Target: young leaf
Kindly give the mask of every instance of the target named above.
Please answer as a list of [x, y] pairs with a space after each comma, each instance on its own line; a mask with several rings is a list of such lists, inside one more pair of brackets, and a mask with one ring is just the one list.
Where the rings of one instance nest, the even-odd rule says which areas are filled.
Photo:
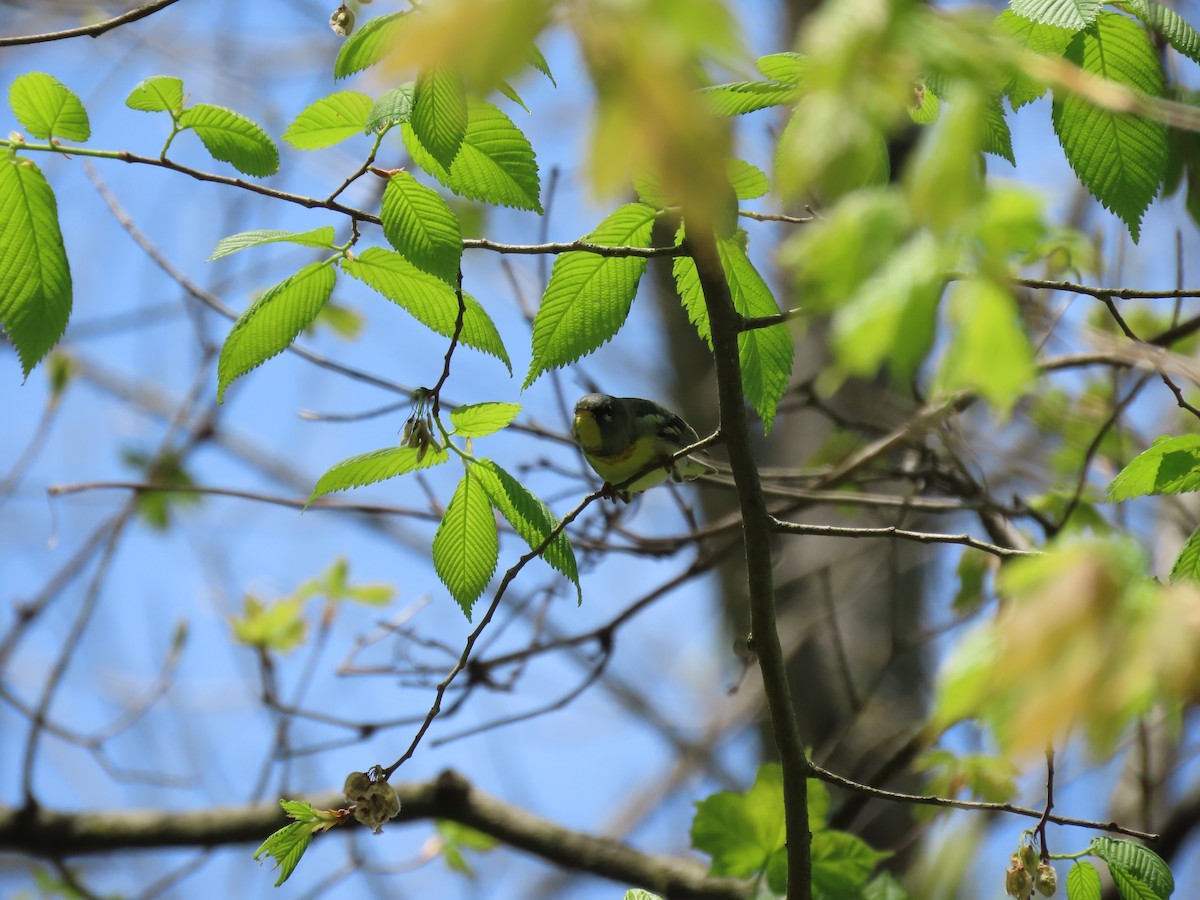
[[1102, 887], [1098, 870], [1089, 862], [1081, 860], [1075, 863], [1068, 872], [1066, 883], [1068, 900], [1101, 900], [1102, 894]]
[[[1039, 54], [1059, 57], [1065, 52], [1075, 34], [1074, 30], [1039, 23], [1016, 14], [1011, 10], [1005, 10], [996, 19], [996, 25], [1020, 46]], [[1046, 92], [1046, 86], [1019, 69], [1004, 88], [1014, 111], [1039, 98]]]
[[415, 82], [410, 82], [386, 92], [378, 98], [368, 116], [365, 125], [365, 130], [372, 133], [380, 131], [383, 127], [401, 124], [410, 120], [412, 109]]
[[815, 896], [848, 897], [856, 896], [866, 884], [878, 862], [888, 857], [889, 853], [874, 850], [859, 837], [845, 832], [822, 829], [814, 834], [812, 840], [812, 883]]
[[504, 113], [485, 101], [468, 98], [468, 123], [461, 147], [448, 170], [421, 143], [410, 121], [402, 125], [402, 133], [406, 147], [416, 163], [445, 186], [464, 197], [489, 203], [540, 212], [538, 167], [530, 142]]
[[[1071, 166], [1090, 193], [1125, 222], [1135, 243], [1139, 240], [1141, 218], [1163, 182], [1168, 158], [1167, 129], [1160, 123], [1136, 116], [1105, 110], [1080, 97], [1056, 92], [1052, 110], [1053, 126]], [[1164, 94], [1163, 76], [1157, 56], [1143, 27], [1117, 13], [1101, 13], [1091, 27], [1075, 36], [1065, 53], [1065, 58], [1088, 72], [1131, 87], [1136, 91], [1157, 98]]]
[[75, 141], [86, 141], [90, 136], [90, 126], [87, 114], [79, 98], [59, 81], [46, 73], [33, 72], [18, 76], [13, 82], [9, 91], [9, 102], [13, 112], [23, 128], [33, 136], [44, 139], [59, 138]]
[[1200, 434], [1186, 434], [1174, 437], [1164, 436], [1159, 438], [1147, 449], [1130, 461], [1108, 487], [1107, 498], [1112, 503], [1147, 495], [1176, 494], [1200, 490]]
[[1015, 302], [1008, 292], [991, 281], [976, 277], [957, 283], [951, 297], [951, 314], [958, 327], [949, 346], [938, 377], [939, 384], [946, 390], [974, 388], [998, 410], [1004, 413], [1010, 410], [1036, 375], [1030, 341], [1022, 327]]
[[1172, 568], [1169, 578], [1171, 582], [1187, 581], [1200, 584], [1200, 527], [1191, 534], [1182, 547]]
[[759, 766], [753, 786], [744, 793], [725, 791], [714, 794], [699, 802], [690, 833], [693, 848], [712, 856], [712, 875], [749, 878], [765, 870], [772, 855], [784, 847], [785, 839], [782, 770], [776, 762]]
[[407, 172], [398, 172], [389, 179], [382, 198], [381, 223], [384, 236], [397, 251], [416, 267], [440, 278], [452, 287], [456, 287], [462, 251], [462, 238], [458, 219], [437, 192], [419, 183]]
[[461, 77], [448, 68], [440, 67], [420, 74], [415, 85], [410, 123], [416, 138], [442, 168], [449, 170], [463, 143], [468, 126], [468, 109], [466, 93]]
[[274, 885], [278, 887], [286, 882], [297, 866], [311, 840], [313, 833], [311, 828], [301, 822], [293, 822], [273, 833], [255, 852], [254, 859], [260, 861], [264, 855], [275, 859], [273, 867], [281, 871]]
[[707, 103], [713, 115], [727, 117], [740, 115], [779, 105], [783, 105], [793, 102], [799, 94], [798, 86], [791, 84], [782, 84], [771, 81], [744, 81], [706, 87], [700, 92]]
[[232, 381], [286, 349], [304, 329], [312, 323], [332, 292], [337, 276], [328, 262], [313, 263], [266, 291], [240, 316], [223, 345], [218, 363], [218, 402], [222, 401], [225, 390]]
[[278, 150], [265, 131], [249, 118], [225, 108], [209, 104], [198, 104], [184, 109], [178, 117], [178, 124], [183, 128], [192, 128], [214, 158], [231, 164], [242, 173], [257, 177], [267, 176], [276, 173], [279, 163]]
[[787, 51], [766, 55], [758, 58], [755, 64], [761, 74], [768, 79], [790, 85], [799, 85], [804, 77], [807, 65], [804, 55], [793, 51]]
[[450, 413], [450, 418], [454, 428], [454, 433], [461, 437], [484, 437], [505, 428], [520, 412], [522, 404], [499, 402], [484, 402], [459, 407]]
[[741, 159], [733, 158], [728, 161], [727, 170], [730, 184], [739, 199], [743, 200], [757, 198], [766, 194], [770, 188], [769, 182], [764, 172], [753, 165]]
[[[532, 340], [533, 356], [523, 389], [528, 387], [545, 371], [566, 365], [601, 346], [612, 338], [624, 323], [647, 264], [647, 259], [636, 257], [610, 257], [584, 252], [567, 252], [556, 259], [540, 306], [534, 319]], [[611, 213], [584, 240], [611, 246], [648, 246], [656, 213], [655, 208], [642, 204], [626, 204]]]
[[1100, 11], [1101, 0], [1011, 0], [1010, 5], [1013, 12], [1022, 17], [1039, 23], [1053, 25], [1075, 31], [1085, 29], [1095, 21]]
[[283, 134], [283, 139], [298, 149], [310, 150], [328, 147], [368, 130], [367, 122], [374, 105], [370, 96], [354, 91], [339, 91], [313, 102], [300, 113]]
[[304, 614], [304, 601], [293, 597], [266, 604], [250, 594], [244, 598], [244, 613], [242, 617], [231, 617], [230, 623], [236, 640], [248, 646], [287, 654], [302, 644], [307, 636], [308, 626]]
[[152, 76], [142, 81], [132, 89], [125, 102], [127, 107], [138, 111], [157, 112], [177, 112], [183, 105], [183, 83], [181, 79], [173, 76]]
[[389, 55], [394, 44], [395, 37], [399, 29], [403, 27], [407, 11], [374, 17], [363, 25], [343, 43], [334, 66], [334, 77], [339, 80], [376, 64]]
[[0, 325], [16, 350], [26, 377], [64, 333], [72, 309], [72, 288], [69, 267], [58, 222], [57, 206], [52, 189], [33, 161], [16, 156], [0, 160]]
[[1106, 862], [1122, 897], [1145, 897], [1147, 889], [1152, 897], [1168, 900], [1175, 887], [1174, 878], [1167, 864], [1155, 853], [1147, 847], [1130, 841], [1106, 837], [1094, 837], [1089, 848], [1092, 853]]
[[257, 230], [238, 233], [221, 239], [207, 261], [212, 261], [246, 248], [270, 243], [283, 242], [306, 246], [332, 249], [335, 234], [333, 226], [322, 226], [305, 232], [289, 232], [277, 230]]
[[[343, 259], [341, 263], [344, 271], [367, 284], [404, 309], [436, 333], [449, 337], [453, 335], [459, 311], [458, 299], [454, 288], [436, 276], [420, 270], [399, 254], [382, 248], [368, 248], [359, 257]], [[459, 340], [465, 345], [494, 356], [503, 362], [511, 373], [511, 363], [496, 326], [481, 305], [470, 294], [463, 293], [465, 309]]]
[[1152, 0], [1129, 0], [1129, 8], [1147, 27], [1167, 40], [1170, 45], [1183, 55], [1194, 61], [1200, 62], [1200, 33], [1178, 15], [1175, 11]]
[[419, 448], [401, 446], [385, 448], [348, 458], [337, 463], [320, 477], [307, 503], [332, 492], [342, 491], [386, 480], [419, 469], [440, 465], [450, 458], [445, 448], [435, 446], [427, 447], [423, 454]]
[[[481, 459], [473, 467], [473, 472], [483, 486], [493, 507], [505, 518], [519, 536], [533, 549], [538, 548], [558, 525], [558, 520], [544, 503], [500, 466], [489, 460]], [[577, 565], [571, 545], [565, 533], [560, 531], [542, 552], [542, 559], [570, 580], [577, 590], [578, 600], [583, 601]]]
[[495, 571], [498, 560], [498, 535], [492, 507], [481, 482], [474, 477], [471, 465], [465, 473], [447, 507], [433, 541], [432, 553], [435, 570], [470, 621], [472, 605], [483, 592]]
[[[765, 432], [769, 431], [792, 368], [794, 348], [786, 325], [782, 324], [745, 331], [739, 335], [739, 353], [746, 397], [763, 422]], [[754, 267], [736, 239], [718, 240], [718, 249], [735, 308], [743, 316], [750, 318], [778, 315], [779, 309], [768, 287]], [[712, 346], [707, 309], [694, 261], [689, 257], [677, 257], [674, 263], [673, 271], [682, 303], [699, 336]]]

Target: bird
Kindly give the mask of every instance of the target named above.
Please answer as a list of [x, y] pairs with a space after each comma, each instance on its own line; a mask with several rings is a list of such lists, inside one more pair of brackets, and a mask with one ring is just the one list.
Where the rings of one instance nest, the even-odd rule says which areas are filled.
[[[614, 500], [619, 497], [628, 503], [632, 496], [664, 482], [669, 477], [676, 483], [716, 472], [716, 468], [694, 454], [672, 460], [674, 454], [699, 440], [696, 431], [676, 414], [657, 403], [643, 398], [617, 397], [600, 393], [590, 393], [580, 398], [575, 405], [571, 433], [593, 470], [604, 480], [606, 489]], [[645, 473], [631, 484], [617, 487], [640, 473]]]

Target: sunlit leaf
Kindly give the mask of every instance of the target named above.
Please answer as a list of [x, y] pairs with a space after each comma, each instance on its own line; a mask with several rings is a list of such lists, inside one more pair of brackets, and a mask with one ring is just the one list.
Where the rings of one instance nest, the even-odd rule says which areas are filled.
[[151, 76], [141, 82], [132, 89], [125, 102], [129, 108], [140, 111], [155, 112], [177, 112], [183, 105], [183, 83], [180, 78], [172, 76]]
[[331, 467], [318, 481], [307, 503], [332, 492], [342, 491], [386, 480], [420, 469], [439, 465], [450, 459], [447, 451], [440, 447], [428, 447], [423, 454], [420, 448], [401, 446], [380, 449], [345, 459]]
[[463, 437], [483, 437], [505, 428], [521, 412], [521, 404], [501, 402], [484, 402], [459, 407], [450, 412], [450, 418], [456, 435]]
[[177, 120], [180, 127], [194, 130], [208, 151], [215, 159], [230, 163], [244, 174], [259, 177], [275, 174], [279, 165], [278, 150], [266, 132], [252, 120], [234, 111], [210, 104], [198, 104], [184, 109]]
[[335, 237], [334, 227], [330, 226], [323, 226], [304, 232], [291, 232], [276, 230], [258, 230], [237, 233], [220, 240], [207, 261], [212, 261], [249, 247], [272, 243], [290, 243], [308, 247], [331, 248]]
[[13, 112], [24, 129], [37, 138], [60, 138], [75, 141], [86, 141], [90, 136], [90, 125], [86, 111], [78, 96], [52, 76], [41, 72], [33, 72], [20, 75], [13, 81], [9, 91], [9, 102]]
[[457, 286], [462, 247], [461, 230], [456, 216], [437, 192], [417, 182], [409, 172], [398, 172], [390, 178], [384, 192], [380, 216], [384, 236], [397, 251], [416, 267], [437, 276], [452, 286]]
[[498, 559], [498, 536], [491, 504], [482, 483], [473, 475], [471, 466], [465, 472], [444, 512], [433, 541], [432, 554], [435, 570], [469, 620], [473, 604], [484, 590], [495, 571]]
[[298, 149], [310, 150], [328, 147], [368, 130], [367, 121], [375, 102], [365, 94], [352, 91], [340, 91], [315, 101], [304, 109], [293, 121], [284, 133], [282, 138]]
[[342, 45], [334, 66], [334, 79], [341, 79], [375, 65], [394, 51], [397, 36], [406, 24], [407, 10], [375, 17], [362, 24]]

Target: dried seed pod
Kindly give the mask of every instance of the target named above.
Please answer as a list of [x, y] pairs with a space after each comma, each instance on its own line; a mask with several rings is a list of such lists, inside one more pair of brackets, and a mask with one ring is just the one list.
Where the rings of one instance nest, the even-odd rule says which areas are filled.
[[353, 12], [344, 5], [341, 5], [331, 14], [329, 22], [330, 26], [334, 33], [341, 37], [346, 37], [352, 32], [355, 22], [355, 18]]

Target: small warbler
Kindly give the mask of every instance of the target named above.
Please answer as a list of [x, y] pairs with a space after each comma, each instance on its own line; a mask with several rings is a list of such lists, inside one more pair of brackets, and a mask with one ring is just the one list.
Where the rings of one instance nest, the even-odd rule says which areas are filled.
[[716, 472], [716, 468], [692, 454], [672, 461], [674, 454], [699, 440], [695, 430], [677, 415], [658, 404], [642, 398], [620, 398], [594, 392], [584, 396], [576, 403], [571, 432], [591, 466], [610, 489], [657, 463], [657, 467], [614, 494], [628, 502], [631, 496], [663, 482], [669, 475], [676, 483]]

